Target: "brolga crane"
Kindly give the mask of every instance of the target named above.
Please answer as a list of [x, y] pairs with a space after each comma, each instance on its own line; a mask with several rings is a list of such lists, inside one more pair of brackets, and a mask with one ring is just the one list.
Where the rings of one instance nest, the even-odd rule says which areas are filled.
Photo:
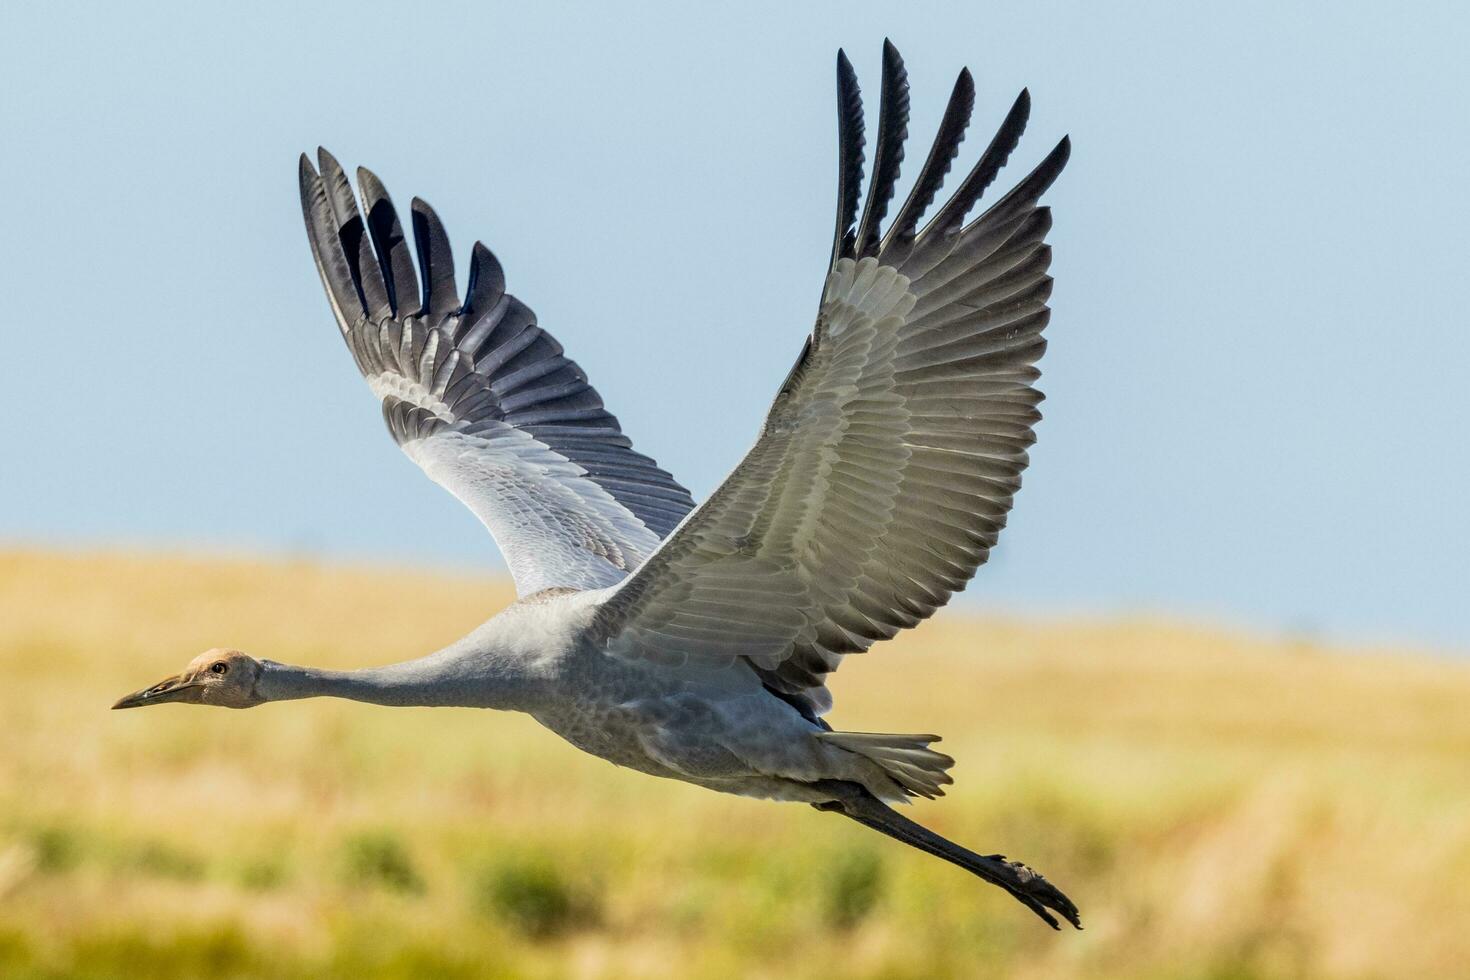
[[300, 192], [310, 248], [344, 339], [401, 450], [480, 518], [505, 554], [519, 598], [463, 639], [417, 660], [353, 672], [290, 666], [229, 649], [208, 650], [179, 674], [118, 701], [117, 709], [176, 701], [238, 708], [321, 695], [398, 706], [472, 706], [525, 712], [577, 747], [619, 765], [728, 793], [810, 803], [951, 862], [1004, 889], [1055, 928], [1058, 915], [1080, 928], [1076, 907], [1061, 891], [1023, 864], [972, 852], [900, 815], [889, 804], [942, 795], [953, 760], [932, 748], [936, 735], [839, 732], [823, 719], [833, 703], [824, 680], [845, 658], [924, 620], [964, 586], [995, 544], [1021, 480], [1042, 396], [1035, 388], [1049, 310], [1049, 211], [1038, 203], [1069, 157], [1065, 138], [1024, 178], [971, 221], [965, 220], [1017, 145], [1028, 118], [1029, 96], [1023, 89], [978, 160], [925, 222], [967, 130], [976, 92], [968, 69], [959, 74], [932, 146], [908, 195], [884, 227], [904, 153], [910, 102], [906, 71], [897, 50], [885, 41], [880, 112], [867, 200], [859, 211], [865, 140], [860, 88], [846, 55], [837, 57], [839, 172], [835, 236], [815, 324], [777, 394], [752, 449], [702, 505], [630, 441], [578, 366], [507, 287], [501, 264], [483, 244], [474, 244], [464, 296], [458, 292], [449, 238], [432, 208], [415, 198], [410, 209], [416, 263], [397, 210], [373, 173], [357, 170], [362, 209], [340, 164], [326, 152], [300, 161]]

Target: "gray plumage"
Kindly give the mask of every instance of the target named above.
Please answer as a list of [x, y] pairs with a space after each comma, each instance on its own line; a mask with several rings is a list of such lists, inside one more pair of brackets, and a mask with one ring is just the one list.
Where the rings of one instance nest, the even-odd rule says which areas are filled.
[[998, 883], [1055, 927], [1053, 911], [1078, 924], [1075, 906], [1024, 865], [974, 854], [897, 815], [887, 804], [942, 795], [953, 760], [931, 748], [938, 736], [836, 732], [822, 717], [832, 706], [825, 679], [845, 658], [927, 618], [967, 582], [995, 545], [1025, 468], [1042, 395], [1034, 388], [1047, 316], [1050, 213], [1037, 202], [1067, 162], [1065, 139], [1011, 190], [970, 221], [965, 219], [1016, 148], [1030, 109], [1024, 90], [977, 161], [921, 229], [957, 154], [974, 102], [973, 81], [963, 71], [912, 190], [884, 230], [904, 156], [909, 106], [908, 77], [896, 48], [885, 42], [880, 116], [868, 196], [859, 212], [864, 139], [861, 96], [850, 62], [838, 52], [838, 204], [831, 259], [814, 327], [767, 415], [755, 445], [720, 487], [697, 509], [684, 487], [632, 445], [583, 373], [507, 287], [501, 263], [479, 242], [472, 249], [466, 289], [459, 294], [449, 239], [435, 212], [417, 198], [410, 209], [414, 252], [388, 193], [374, 174], [358, 171], [362, 208], [343, 170], [327, 152], [300, 161], [300, 190], [309, 243], [344, 340], [402, 450], [485, 522], [507, 557], [521, 599], [472, 634], [431, 656], [370, 671], [330, 672], [260, 661], [235, 651], [209, 651], [182, 674], [123, 699], [119, 708], [179, 699], [238, 707], [323, 694], [392, 705], [460, 705], [526, 711], [573, 744], [620, 765], [730, 793], [803, 802], [842, 814]]

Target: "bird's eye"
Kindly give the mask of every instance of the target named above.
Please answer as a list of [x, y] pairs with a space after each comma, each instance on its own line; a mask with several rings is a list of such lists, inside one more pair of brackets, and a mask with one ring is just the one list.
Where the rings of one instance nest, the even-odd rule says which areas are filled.
[[228, 666], [224, 661], [212, 663], [210, 669], [213, 673], [222, 675], [228, 672]]

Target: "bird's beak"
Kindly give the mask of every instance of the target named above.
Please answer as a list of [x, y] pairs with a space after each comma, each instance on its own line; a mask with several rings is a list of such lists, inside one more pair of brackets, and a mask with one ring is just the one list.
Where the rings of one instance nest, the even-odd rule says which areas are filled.
[[165, 679], [149, 687], [123, 697], [112, 706], [113, 710], [145, 706], [184, 699], [200, 686], [193, 674], [180, 674]]

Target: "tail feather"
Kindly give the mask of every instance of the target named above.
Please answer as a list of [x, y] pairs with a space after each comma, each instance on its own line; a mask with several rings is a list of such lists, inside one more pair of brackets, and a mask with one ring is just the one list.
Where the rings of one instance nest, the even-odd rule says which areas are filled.
[[953, 783], [953, 778], [947, 771], [956, 762], [952, 757], [929, 748], [929, 744], [940, 740], [938, 735], [866, 733], [829, 731], [818, 734], [818, 738], [863, 756], [875, 763], [907, 793], [933, 799], [944, 794], [943, 785]]

